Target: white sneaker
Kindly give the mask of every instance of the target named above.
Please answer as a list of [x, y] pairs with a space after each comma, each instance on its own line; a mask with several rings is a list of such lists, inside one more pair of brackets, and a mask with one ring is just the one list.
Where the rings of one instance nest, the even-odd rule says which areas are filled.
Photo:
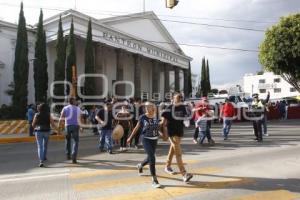
[[161, 188], [162, 187], [159, 183], [156, 177], [153, 177], [152, 180], [152, 187], [155, 188]]
[[165, 167], [165, 172], [171, 175], [174, 175], [175, 173], [171, 167]]
[[189, 180], [193, 178], [193, 175], [188, 173], [186, 173], [183, 177], [183, 181], [186, 182], [191, 181]]

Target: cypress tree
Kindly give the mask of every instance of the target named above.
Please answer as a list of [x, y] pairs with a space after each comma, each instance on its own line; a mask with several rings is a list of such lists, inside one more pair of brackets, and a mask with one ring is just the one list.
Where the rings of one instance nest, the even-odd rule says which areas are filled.
[[19, 118], [23, 118], [25, 116], [28, 98], [28, 87], [27, 89], [28, 83], [29, 62], [28, 59], [28, 40], [26, 26], [26, 21], [24, 15], [23, 8], [23, 4], [21, 1], [21, 6], [19, 16], [16, 45], [15, 51], [14, 72], [14, 89], [12, 99], [13, 106], [15, 117]]
[[[89, 19], [87, 35], [85, 49], [85, 74], [94, 74], [95, 72], [95, 65], [94, 61], [95, 59], [93, 45], [92, 36], [92, 32], [91, 19]], [[94, 78], [90, 77], [85, 79], [85, 83], [84, 88], [85, 95], [94, 95], [95, 93], [95, 82]]]
[[[66, 51], [66, 42], [64, 38], [63, 33], [62, 25], [61, 16], [60, 16], [58, 28], [56, 46], [56, 51], [57, 57], [55, 62], [55, 66], [54, 81], [64, 81], [65, 79], [65, 71]], [[65, 94], [65, 89], [64, 85], [60, 84], [56, 84], [54, 88], [54, 94], [57, 96], [64, 96]]]
[[[66, 80], [72, 83], [72, 66], [75, 66], [76, 68], [76, 50], [75, 43], [74, 30], [73, 17], [71, 23], [70, 33], [68, 37], [67, 52], [67, 58], [66, 75]], [[70, 92], [70, 88], [68, 88], [67, 90], [68, 94]]]
[[205, 56], [202, 60], [201, 78], [201, 83], [200, 81], [201, 88], [201, 92], [202, 96], [207, 96], [207, 78], [206, 71], [206, 67]]
[[35, 50], [34, 69], [34, 77], [35, 97], [35, 101], [38, 102], [46, 102], [47, 100], [48, 80], [48, 74], [47, 69], [48, 65], [47, 64], [46, 43], [46, 37], [45, 32], [43, 26], [43, 13], [41, 9], [40, 14], [39, 21], [37, 29], [36, 41], [35, 46]]
[[192, 80], [191, 65], [189, 61], [188, 77], [188, 94], [191, 94], [193, 89], [192, 88]]
[[210, 76], [209, 63], [207, 59], [206, 64], [206, 73], [207, 79], [206, 77], [207, 85], [207, 91], [210, 92], [211, 90]]

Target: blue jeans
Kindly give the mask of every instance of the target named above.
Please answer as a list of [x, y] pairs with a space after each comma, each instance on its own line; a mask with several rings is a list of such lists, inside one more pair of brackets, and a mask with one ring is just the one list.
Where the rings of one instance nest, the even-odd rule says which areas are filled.
[[147, 153], [147, 157], [146, 158], [141, 164], [142, 168], [143, 167], [148, 164], [149, 164], [150, 168], [150, 172], [152, 176], [156, 176], [155, 162], [156, 162], [155, 154], [157, 145], [157, 140], [147, 139], [148, 138], [143, 138], [142, 142], [144, 147], [145, 152]]
[[206, 137], [207, 136], [206, 131], [199, 131], [199, 139], [200, 137], [199, 142], [200, 144], [204, 144], [203, 143]]
[[204, 144], [203, 143], [206, 137], [208, 139], [208, 143], [211, 139], [211, 133], [210, 128], [211, 127], [207, 126], [206, 131], [201, 131], [199, 127], [198, 129], [199, 139], [200, 137], [199, 142], [200, 144]]
[[49, 136], [50, 132], [46, 131], [35, 131], [35, 135], [38, 149], [38, 155], [40, 162], [44, 162], [42, 161], [46, 160], [47, 155], [47, 151]]
[[226, 137], [228, 136], [232, 123], [232, 120], [231, 120], [224, 118], [223, 123], [223, 136]]
[[[79, 125], [69, 125], [67, 126], [66, 127], [66, 133], [65, 140], [66, 138], [65, 145], [66, 153], [69, 157], [71, 155], [73, 160], [77, 158], [78, 151], [79, 139]], [[71, 150], [71, 143], [72, 145], [72, 153]]]
[[102, 150], [104, 149], [104, 145], [106, 145], [107, 152], [108, 151], [112, 151], [112, 129], [99, 129], [99, 149]]

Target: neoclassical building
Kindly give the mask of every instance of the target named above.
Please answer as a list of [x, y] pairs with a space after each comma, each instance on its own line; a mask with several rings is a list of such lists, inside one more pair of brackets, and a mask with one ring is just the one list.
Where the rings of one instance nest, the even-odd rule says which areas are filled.
[[[96, 19], [74, 10], [69, 10], [44, 20], [44, 26], [47, 37], [47, 47], [49, 88], [54, 79], [54, 65], [56, 58], [56, 50], [55, 46], [57, 37], [58, 24], [60, 15], [61, 15], [64, 34], [68, 35], [72, 18], [74, 23], [74, 28], [77, 58], [76, 63], [77, 73], [78, 77], [84, 73], [84, 54], [86, 33], [89, 19], [92, 18], [92, 29], [94, 45], [95, 61], [95, 68], [96, 74], [103, 74], [108, 79], [105, 85], [102, 77], [96, 78], [96, 88], [98, 95], [107, 90], [109, 96], [114, 95], [113, 88], [115, 82], [122, 81], [128, 81], [133, 83], [134, 87], [134, 96], [140, 96], [149, 99], [153, 97], [164, 97], [164, 94], [170, 91], [180, 91], [187, 94], [188, 88], [188, 77], [190, 73], [190, 63], [192, 59], [184, 53], [170, 34], [158, 18], [153, 12], [146, 12], [102, 19]], [[0, 22], [0, 105], [10, 103], [10, 97], [5, 92], [8, 88], [9, 83], [13, 80], [13, 67], [17, 25], [1, 21]], [[29, 37], [29, 60], [34, 59], [34, 51], [35, 27], [31, 28], [28, 27]], [[32, 68], [33, 62], [30, 62], [29, 85], [28, 83], [29, 95], [28, 99], [29, 103], [34, 103], [33, 75]], [[122, 87], [123, 91], [117, 91], [117, 94], [126, 95], [132, 93], [131, 85], [127, 84]], [[83, 87], [84, 79], [78, 82], [79, 86]], [[107, 89], [103, 88], [107, 83]]]

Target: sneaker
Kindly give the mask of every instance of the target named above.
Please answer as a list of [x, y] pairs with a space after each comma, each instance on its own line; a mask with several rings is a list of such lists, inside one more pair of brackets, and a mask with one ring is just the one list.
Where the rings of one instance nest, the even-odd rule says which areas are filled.
[[152, 187], [155, 188], [161, 188], [161, 186], [158, 181], [156, 176], [152, 177]]
[[229, 138], [226, 136], [225, 135], [224, 140], [227, 140]]
[[43, 165], [42, 161], [39, 165], [39, 167], [44, 167], [44, 163]]
[[140, 163], [139, 165], [138, 163], [137, 167], [139, 176], [140, 175], [144, 174], [143, 173], [143, 168]]
[[137, 145], [134, 146], [135, 149], [139, 149], [139, 146]]
[[193, 139], [193, 143], [196, 144], [198, 143], [196, 139]]
[[75, 164], [77, 164], [77, 160], [76, 159], [72, 159], [72, 163]]
[[269, 134], [267, 133], [265, 133], [264, 136], [269, 136]]
[[165, 172], [171, 175], [174, 175], [175, 173], [171, 167], [165, 167]]
[[152, 187], [155, 188], [161, 188], [162, 187], [157, 180], [153, 180], [152, 183]]
[[110, 154], [113, 154], [112, 150], [108, 150], [109, 155]]
[[186, 173], [183, 177], [183, 181], [186, 182], [188, 182], [191, 178], [192, 180], [193, 175], [189, 173]]

